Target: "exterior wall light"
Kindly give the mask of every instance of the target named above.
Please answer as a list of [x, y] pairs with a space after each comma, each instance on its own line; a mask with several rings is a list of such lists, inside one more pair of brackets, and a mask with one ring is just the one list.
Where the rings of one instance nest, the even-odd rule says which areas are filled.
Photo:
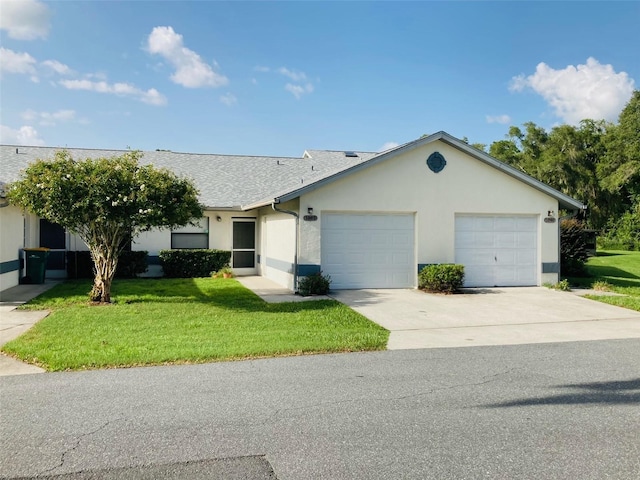
[[309, 215], [313, 215], [313, 209], [312, 207], [308, 207], [308, 209], [307, 210]]
[[216, 216], [216, 220], [217, 222], [221, 222], [222, 220], [221, 216], [217, 215], [219, 216]]

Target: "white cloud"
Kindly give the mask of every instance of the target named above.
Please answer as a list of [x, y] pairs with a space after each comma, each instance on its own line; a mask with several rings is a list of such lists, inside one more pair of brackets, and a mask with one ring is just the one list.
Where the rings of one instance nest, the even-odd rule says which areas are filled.
[[223, 95], [220, 97], [220, 101], [224, 104], [228, 106], [231, 106], [237, 103], [237, 97], [230, 93], [226, 93], [228, 94]]
[[56, 60], [47, 60], [40, 63], [49, 69], [54, 72], [60, 75], [70, 75], [74, 74], [72, 69], [66, 65]]
[[228, 84], [228, 78], [215, 72], [210, 65], [206, 64], [197, 53], [183, 46], [183, 36], [175, 32], [172, 27], [160, 27], [154, 28], [148, 38], [148, 51], [153, 54], [159, 54], [175, 68], [175, 72], [170, 77], [173, 82], [188, 88], [211, 87], [220, 87]]
[[279, 73], [287, 77], [296, 82], [298, 82], [305, 81], [307, 78], [306, 74], [302, 72], [299, 72], [294, 70], [290, 70], [284, 67], [282, 67], [278, 69], [278, 73]]
[[167, 104], [167, 98], [154, 88], [149, 89], [145, 91], [134, 86], [128, 83], [116, 83], [110, 84], [104, 81], [94, 81], [83, 79], [85, 80], [61, 80], [59, 84], [70, 90], [83, 90], [101, 93], [113, 94], [119, 96], [129, 96], [148, 104], [160, 106]]
[[400, 145], [396, 142], [391, 141], [383, 144], [378, 151], [381, 152], [383, 152], [397, 147]]
[[[253, 70], [263, 73], [276, 73], [286, 77], [296, 83], [285, 83], [285, 89], [293, 95], [296, 99], [300, 99], [303, 95], [312, 93], [314, 90], [314, 86], [312, 82], [308, 80], [307, 75], [303, 72], [283, 67], [276, 69], [264, 66], [256, 66]], [[253, 84], [257, 84], [257, 80], [255, 78], [251, 80]]]
[[21, 40], [34, 40], [38, 38], [46, 38], [49, 32], [50, 26], [50, 19], [51, 13], [48, 6], [42, 2], [35, 0], [31, 0], [11, 1], [3, 0], [1, 4], [2, 6], [2, 14], [0, 17], [0, 29], [6, 30], [10, 38]]
[[16, 130], [4, 125], [0, 125], [0, 143], [5, 144], [27, 145], [36, 146], [44, 145], [46, 143], [39, 136], [38, 132], [32, 126], [23, 126]]
[[506, 114], [501, 114], [503, 115], [490, 116], [492, 115], [486, 115], [486, 121], [489, 123], [507, 124], [511, 122], [511, 118], [510, 116]]
[[27, 53], [18, 53], [6, 48], [0, 47], [0, 72], [4, 73], [25, 74], [36, 75], [36, 59]]
[[537, 64], [535, 73], [529, 76], [521, 75], [514, 77], [509, 87], [511, 91], [520, 92], [528, 87], [543, 97], [553, 108], [556, 115], [568, 123], [575, 124], [584, 119], [606, 120], [615, 121], [634, 91], [634, 80], [625, 72], [616, 73], [612, 65], [599, 63], [596, 59], [589, 57], [585, 65], [576, 66], [570, 65], [561, 70], [556, 70], [544, 63]]
[[22, 113], [22, 118], [27, 121], [38, 121], [40, 125], [45, 125], [52, 126], [59, 122], [71, 121], [75, 118], [76, 112], [73, 110], [59, 110], [55, 112], [37, 112], [32, 110], [28, 110]]
[[304, 86], [287, 83], [285, 86], [286, 90], [293, 94], [296, 99], [301, 99], [302, 95], [311, 93], [314, 89], [312, 84], [308, 83]]

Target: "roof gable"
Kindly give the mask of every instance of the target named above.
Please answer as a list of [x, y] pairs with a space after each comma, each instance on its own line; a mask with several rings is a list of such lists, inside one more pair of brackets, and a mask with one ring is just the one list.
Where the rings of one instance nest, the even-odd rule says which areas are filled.
[[[396, 157], [404, 153], [437, 141], [441, 141], [498, 170], [548, 195], [557, 200], [562, 208], [573, 209], [582, 209], [586, 208], [584, 204], [538, 180], [491, 156], [442, 131], [440, 131], [386, 151], [358, 164], [334, 173], [305, 186], [301, 186], [292, 191], [284, 192], [272, 200], [276, 203], [288, 201], [297, 198], [301, 195], [312, 191], [338, 179], [370, 167], [379, 163]], [[259, 205], [250, 205], [251, 208]]]

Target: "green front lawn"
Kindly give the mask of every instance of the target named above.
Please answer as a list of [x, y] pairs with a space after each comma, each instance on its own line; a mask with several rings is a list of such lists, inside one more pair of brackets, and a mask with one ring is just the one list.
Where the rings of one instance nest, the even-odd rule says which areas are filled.
[[194, 279], [152, 279], [116, 280], [113, 286], [113, 305], [89, 306], [87, 301], [90, 284], [85, 281], [69, 281], [59, 285], [33, 300], [23, 308], [52, 310], [51, 314], [22, 336], [4, 346], [2, 351], [51, 371], [182, 363], [196, 363], [225, 360], [317, 353], [380, 350], [386, 347], [389, 332], [337, 301], [324, 300], [290, 303], [268, 304], [233, 279], [198, 278]]
[[598, 251], [597, 256], [590, 258], [587, 264], [588, 278], [571, 277], [570, 282], [575, 285], [590, 287], [597, 282], [606, 282], [610, 287], [611, 291], [624, 295], [624, 297], [612, 296], [588, 296], [595, 300], [640, 311], [640, 252], [611, 250], [609, 251]]

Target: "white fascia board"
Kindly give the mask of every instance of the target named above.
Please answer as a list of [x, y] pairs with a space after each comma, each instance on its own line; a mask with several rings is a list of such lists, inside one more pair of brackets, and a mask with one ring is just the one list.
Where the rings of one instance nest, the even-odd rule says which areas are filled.
[[233, 207], [225, 206], [223, 207], [219, 206], [204, 206], [204, 210], [207, 211], [243, 211], [244, 209], [240, 206], [231, 206]]

